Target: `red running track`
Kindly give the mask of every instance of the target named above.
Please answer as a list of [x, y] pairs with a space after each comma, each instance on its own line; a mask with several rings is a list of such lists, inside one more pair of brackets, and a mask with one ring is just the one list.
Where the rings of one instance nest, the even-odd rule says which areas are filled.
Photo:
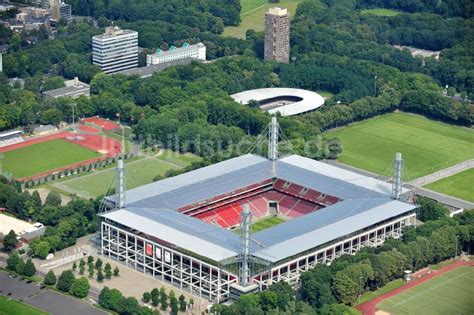
[[469, 262], [462, 261], [458, 261], [449, 265], [437, 270], [432, 271], [431, 273], [421, 277], [422, 278], [417, 278], [402, 286], [380, 296], [361, 304], [357, 305], [355, 308], [361, 311], [365, 315], [374, 315], [376, 310], [377, 305], [384, 300], [392, 297], [406, 291], [430, 280], [434, 278], [447, 272], [462, 266], [474, 266], [474, 261], [467, 261]]
[[91, 126], [85, 125], [80, 125], [76, 128], [79, 129], [81, 131], [89, 133], [99, 133], [100, 131], [99, 129]]
[[65, 138], [71, 134], [67, 132], [60, 132], [54, 134], [27, 139], [24, 140], [26, 141], [21, 142], [11, 145], [3, 147], [0, 148], [0, 153], [2, 152], [6, 152], [18, 149], [24, 147], [43, 142], [55, 139]]
[[90, 123], [101, 127], [103, 130], [108, 131], [119, 129], [120, 129], [120, 125], [116, 123], [106, 119], [103, 119], [97, 116], [86, 118], [85, 118], [81, 120], [81, 122], [86, 123]]

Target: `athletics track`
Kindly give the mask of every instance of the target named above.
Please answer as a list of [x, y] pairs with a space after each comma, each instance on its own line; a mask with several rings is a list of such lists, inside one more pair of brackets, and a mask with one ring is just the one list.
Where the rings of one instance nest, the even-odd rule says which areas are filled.
[[408, 283], [400, 287], [366, 302], [365, 302], [354, 307], [361, 311], [363, 315], [374, 315], [376, 310], [377, 305], [384, 300], [392, 297], [408, 290], [434, 278], [447, 272], [457, 268], [461, 266], [474, 266], [474, 261], [458, 261], [453, 263], [438, 270], [434, 270], [430, 273], [426, 275], [419, 278], [414, 279]]

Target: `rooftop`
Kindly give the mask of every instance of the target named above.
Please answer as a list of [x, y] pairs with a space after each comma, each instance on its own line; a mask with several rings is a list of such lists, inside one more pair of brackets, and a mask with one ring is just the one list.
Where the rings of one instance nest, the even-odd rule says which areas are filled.
[[[184, 249], [217, 261], [221, 261], [236, 256], [239, 251], [239, 236], [232, 232], [181, 213], [175, 210], [187, 205], [206, 203], [210, 198], [229, 193], [238, 189], [273, 178], [278, 178], [343, 199], [342, 201], [302, 217], [288, 221], [252, 235], [254, 241], [251, 246], [252, 255], [274, 262], [321, 245], [379, 222], [400, 215], [416, 208], [414, 205], [391, 199], [391, 185], [385, 182], [304, 157], [293, 155], [279, 159], [275, 163], [260, 156], [248, 154], [127, 191], [128, 208], [102, 213], [103, 217], [171, 243]], [[116, 196], [109, 196], [109, 200], [113, 201]]]
[[252, 100], [261, 102], [266, 100], [279, 98], [290, 97], [294, 99], [298, 99], [299, 100], [266, 110], [271, 114], [275, 114], [279, 112], [282, 116], [291, 116], [314, 110], [322, 106], [325, 101], [322, 96], [314, 92], [302, 89], [288, 88], [263, 88], [259, 89], [256, 89], [240, 92], [230, 96], [237, 102], [241, 104], [246, 105]]
[[185, 65], [189, 64], [193, 61], [198, 61], [197, 59], [191, 58], [186, 58], [182, 59], [174, 60], [173, 61], [138, 68], [121, 71], [113, 74], [136, 75], [142, 78], [150, 77], [154, 73], [158, 73], [163, 71], [171, 67], [181, 65]]
[[69, 96], [73, 96], [79, 93], [87, 91], [88, 92], [84, 94], [89, 94], [88, 91], [90, 90], [90, 86], [87, 84], [80, 81], [76, 78], [72, 80], [65, 81], [65, 87], [60, 88], [43, 92], [43, 94], [48, 96], [55, 97]]
[[187, 51], [191, 50], [198, 49], [206, 46], [201, 42], [196, 44], [190, 45], [186, 43], [184, 43], [182, 47], [169, 46], [171, 47], [168, 50], [164, 51], [160, 49], [157, 49], [155, 53], [154, 53], [150, 55], [154, 55], [158, 57], [170, 55], [175, 54], [182, 51]]

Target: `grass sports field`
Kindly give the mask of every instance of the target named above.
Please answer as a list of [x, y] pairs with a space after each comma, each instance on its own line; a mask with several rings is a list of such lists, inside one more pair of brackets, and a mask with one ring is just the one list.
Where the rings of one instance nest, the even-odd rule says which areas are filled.
[[363, 10], [360, 12], [363, 14], [370, 14], [380, 16], [395, 16], [401, 14], [402, 12], [390, 9], [376, 8], [377, 9], [373, 9]]
[[474, 168], [469, 169], [454, 175], [426, 185], [425, 187], [431, 190], [455, 197], [472, 202], [474, 202]]
[[[51, 186], [70, 193], [75, 193], [80, 196], [90, 198], [94, 198], [105, 193], [109, 187], [115, 187], [113, 182], [115, 175], [115, 168], [108, 168], [110, 169], [100, 170], [94, 173], [58, 182]], [[147, 184], [152, 182], [155, 176], [159, 175], [163, 176], [169, 169], [178, 168], [179, 167], [155, 158], [145, 158], [139, 160], [133, 161], [125, 164], [126, 176], [126, 188], [130, 189]]]
[[292, 16], [294, 16], [298, 5], [302, 0], [282, 0], [278, 3], [269, 4], [268, 1], [250, 0], [244, 1], [242, 3], [241, 17], [241, 21], [240, 25], [235, 27], [233, 26], [225, 27], [223, 35], [228, 36], [239, 38], [245, 38], [246, 31], [249, 29], [253, 29], [258, 32], [263, 31], [264, 29], [264, 24], [265, 14], [270, 7], [280, 7], [287, 8]]
[[472, 284], [474, 281], [474, 268], [470, 266], [466, 266], [457, 268], [405, 292], [383, 301], [376, 307], [391, 314], [391, 315], [412, 314], [425, 314], [429, 315], [442, 314], [474, 314], [474, 290]]
[[[273, 216], [265, 219], [260, 220], [254, 223], [252, 223], [251, 228], [251, 233], [255, 233], [266, 229], [279, 224], [285, 222], [285, 220], [279, 217], [277, 217]], [[233, 230], [235, 233], [239, 233], [240, 231], [238, 228]]]
[[39, 310], [28, 305], [19, 302], [15, 300], [10, 300], [5, 297], [0, 295], [0, 315], [13, 315], [11, 314], [18, 315], [46, 315], [47, 313]]
[[12, 173], [14, 177], [19, 178], [33, 175], [76, 163], [93, 158], [100, 157], [101, 154], [62, 139], [56, 139], [9, 151], [4, 153], [3, 166], [3, 171]]
[[392, 162], [396, 152], [401, 152], [405, 161], [405, 168], [404, 180], [411, 180], [434, 172], [474, 157], [474, 131], [467, 129], [431, 120], [421, 116], [405, 113], [391, 113], [344, 127], [338, 130], [327, 132], [324, 137], [337, 137], [342, 141], [343, 151], [339, 160], [344, 163], [383, 175], [390, 175], [392, 171]]
[[196, 162], [201, 160], [202, 158], [192, 154], [188, 153], [183, 154], [169, 150], [164, 150], [162, 154], [158, 156], [158, 159], [183, 167], [189, 166], [192, 162]]

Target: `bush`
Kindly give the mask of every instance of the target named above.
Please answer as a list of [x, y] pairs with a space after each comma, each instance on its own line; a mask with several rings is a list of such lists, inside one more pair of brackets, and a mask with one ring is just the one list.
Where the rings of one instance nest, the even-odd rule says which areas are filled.
[[21, 258], [16, 265], [15, 268], [16, 273], [21, 274], [19, 275], [24, 275], [25, 269], [25, 264], [23, 260]]
[[150, 302], [151, 298], [151, 296], [150, 292], [145, 292], [143, 293], [143, 297], [142, 299], [144, 303], [146, 303]]
[[7, 269], [12, 270], [10, 271], [15, 271], [17, 265], [20, 260], [18, 253], [14, 252], [10, 254], [7, 260]]
[[30, 277], [36, 274], [36, 268], [31, 259], [28, 259], [28, 261], [26, 263], [24, 271], [24, 275]]
[[53, 271], [51, 269], [46, 275], [43, 281], [44, 284], [47, 285], [52, 285], [56, 284], [56, 277]]

